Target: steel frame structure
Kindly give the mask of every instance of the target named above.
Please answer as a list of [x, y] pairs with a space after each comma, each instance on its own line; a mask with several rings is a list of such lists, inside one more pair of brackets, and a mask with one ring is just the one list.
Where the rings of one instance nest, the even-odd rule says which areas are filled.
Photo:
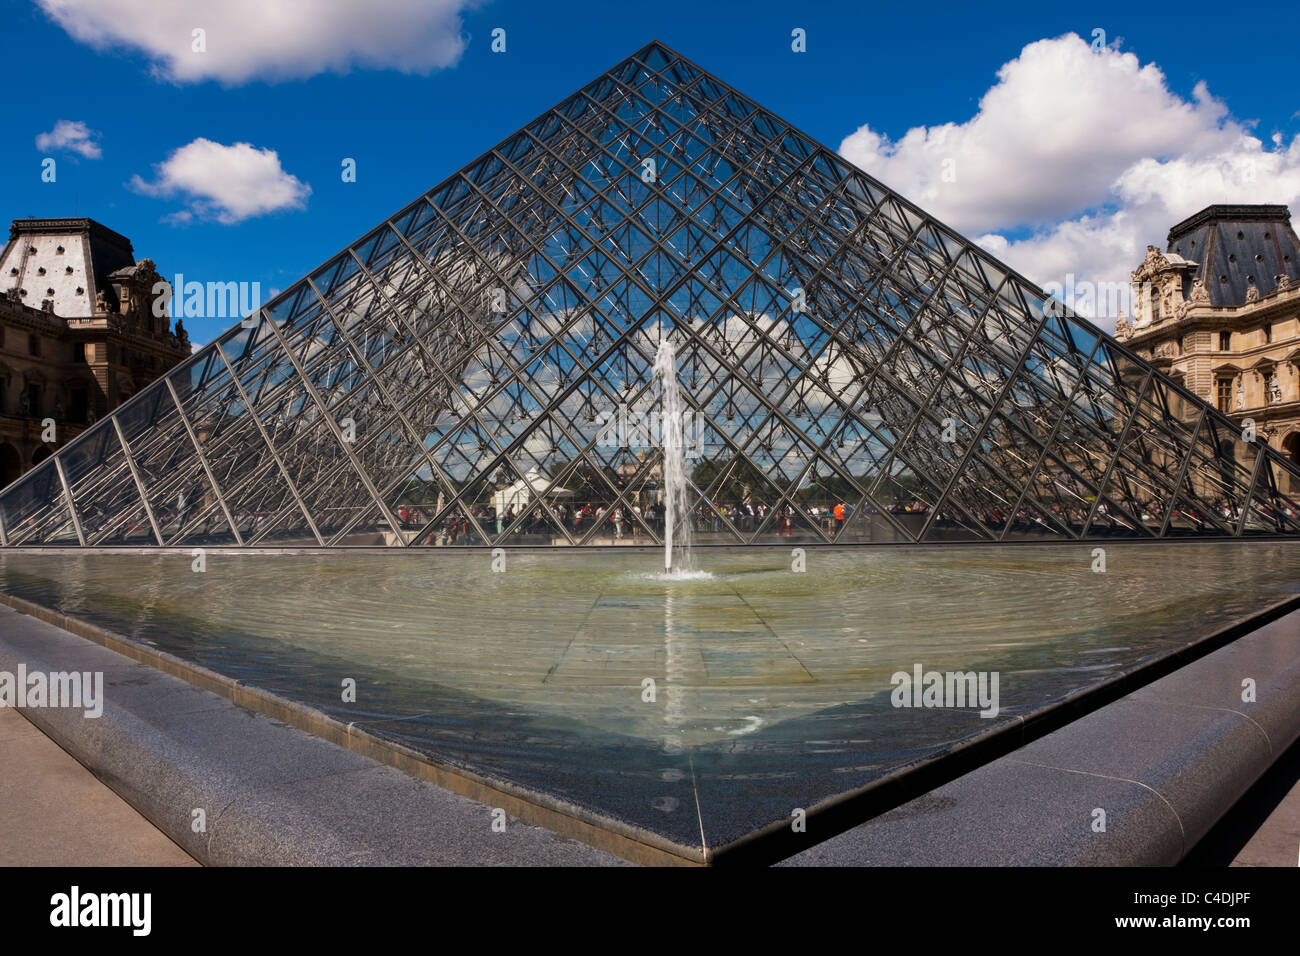
[[1247, 442], [1230, 420], [952, 230], [685, 58], [652, 42], [376, 227], [0, 493], [0, 545], [120, 547], [579, 544], [659, 540], [653, 356], [661, 336], [674, 337], [684, 400], [694, 416], [701, 453], [692, 473], [698, 538], [707, 543], [985, 541], [1291, 534], [1300, 531], [1300, 472], [1262, 442]]

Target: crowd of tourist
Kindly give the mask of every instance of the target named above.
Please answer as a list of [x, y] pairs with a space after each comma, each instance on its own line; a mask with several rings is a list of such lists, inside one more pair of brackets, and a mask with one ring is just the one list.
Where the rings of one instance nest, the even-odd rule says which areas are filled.
[[[498, 512], [491, 504], [448, 512], [432, 529], [426, 527], [433, 516], [423, 509], [402, 507], [396, 513], [403, 531], [421, 533], [425, 543], [445, 546], [478, 542], [483, 535], [495, 538], [502, 535], [562, 537], [560, 527], [576, 540], [587, 537], [595, 526], [615, 541], [648, 538], [650, 532], [662, 537], [665, 530], [665, 510], [662, 503], [608, 505], [590, 502], [580, 504], [557, 500], [521, 508], [507, 507]], [[746, 535], [762, 529], [778, 536], [790, 536], [816, 526], [833, 537], [853, 515], [855, 507], [844, 502], [820, 505], [769, 505], [765, 503], [738, 502], [711, 507], [702, 503], [692, 517], [693, 532], [729, 535], [732, 528]]]
[[[443, 516], [432, 529], [427, 526], [434, 516], [426, 509], [401, 507], [397, 513], [403, 531], [420, 533], [428, 545], [482, 544], [485, 538], [541, 536], [550, 539], [564, 538], [561, 528], [575, 540], [591, 537], [592, 528], [597, 528], [595, 537], [635, 541], [664, 534], [665, 516], [662, 503], [609, 505], [554, 500], [535, 505], [497, 510], [490, 505], [454, 510]], [[766, 534], [791, 537], [815, 527], [834, 539], [855, 512], [852, 503], [771, 505], [749, 501], [698, 506], [691, 523], [695, 534], [718, 534], [729, 538], [732, 529], [746, 535], [762, 530]], [[998, 507], [976, 510], [969, 515], [950, 508], [935, 513], [930, 526], [950, 530], [969, 526], [971, 514], [989, 530], [1029, 533], [1081, 532], [1092, 507], [1064, 507], [1058, 503], [1048, 510], [1049, 517], [1031, 508], [1005, 509]], [[1208, 530], [1217, 523], [1208, 519], [1212, 509], [1219, 525], [1235, 526], [1241, 515], [1233, 503], [1219, 499], [1208, 509], [1178, 508], [1170, 515], [1170, 526], [1190, 525]], [[1131, 521], [1117, 515], [1103, 501], [1092, 514], [1089, 534], [1131, 534]], [[931, 508], [917, 498], [889, 504], [886, 510], [894, 516], [928, 516]], [[1141, 513], [1141, 524], [1156, 528], [1165, 522], [1160, 508], [1151, 504]], [[1278, 508], [1276, 513], [1293, 522], [1300, 518], [1293, 507]], [[1258, 518], [1271, 522], [1276, 516], [1262, 504], [1257, 505]]]

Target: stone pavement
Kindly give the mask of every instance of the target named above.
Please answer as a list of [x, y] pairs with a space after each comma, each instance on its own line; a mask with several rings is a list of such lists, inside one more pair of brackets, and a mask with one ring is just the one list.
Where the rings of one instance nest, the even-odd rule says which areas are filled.
[[0, 866], [198, 866], [192, 858], [12, 707], [0, 707]]
[[1280, 867], [1297, 867], [1300, 863], [1300, 741], [1293, 745], [1197, 846], [1184, 862], [1187, 866]]

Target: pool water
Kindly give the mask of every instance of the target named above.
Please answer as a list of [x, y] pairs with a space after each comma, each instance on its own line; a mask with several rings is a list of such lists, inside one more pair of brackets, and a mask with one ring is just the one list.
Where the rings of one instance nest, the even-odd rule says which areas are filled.
[[[715, 846], [1004, 723], [1283, 600], [1300, 588], [1300, 544], [1251, 541], [1126, 545], [1107, 548], [1105, 573], [1095, 571], [1094, 544], [808, 551], [802, 560], [780, 550], [705, 551], [696, 560], [707, 575], [665, 580], [658, 553], [506, 553], [503, 564], [488, 553], [207, 553], [205, 572], [193, 571], [190, 554], [0, 553], [0, 588], [329, 713], [443, 762], [536, 790], [686, 847]], [[922, 670], [997, 673], [998, 716], [980, 717], [978, 707], [899, 708], [893, 705], [894, 673]], [[356, 701], [345, 703], [341, 687], [348, 677], [357, 683]]]

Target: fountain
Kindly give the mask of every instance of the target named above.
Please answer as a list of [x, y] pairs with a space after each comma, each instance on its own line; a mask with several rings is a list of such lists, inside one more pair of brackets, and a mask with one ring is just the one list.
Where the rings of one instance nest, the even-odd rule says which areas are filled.
[[665, 337], [660, 340], [652, 372], [660, 383], [662, 408], [660, 426], [663, 454], [665, 574], [673, 574], [673, 553], [675, 540], [680, 559], [678, 563], [679, 570], [689, 570], [692, 564], [690, 507], [688, 501], [683, 451], [683, 420], [681, 396], [676, 374], [675, 349], [670, 339]]

